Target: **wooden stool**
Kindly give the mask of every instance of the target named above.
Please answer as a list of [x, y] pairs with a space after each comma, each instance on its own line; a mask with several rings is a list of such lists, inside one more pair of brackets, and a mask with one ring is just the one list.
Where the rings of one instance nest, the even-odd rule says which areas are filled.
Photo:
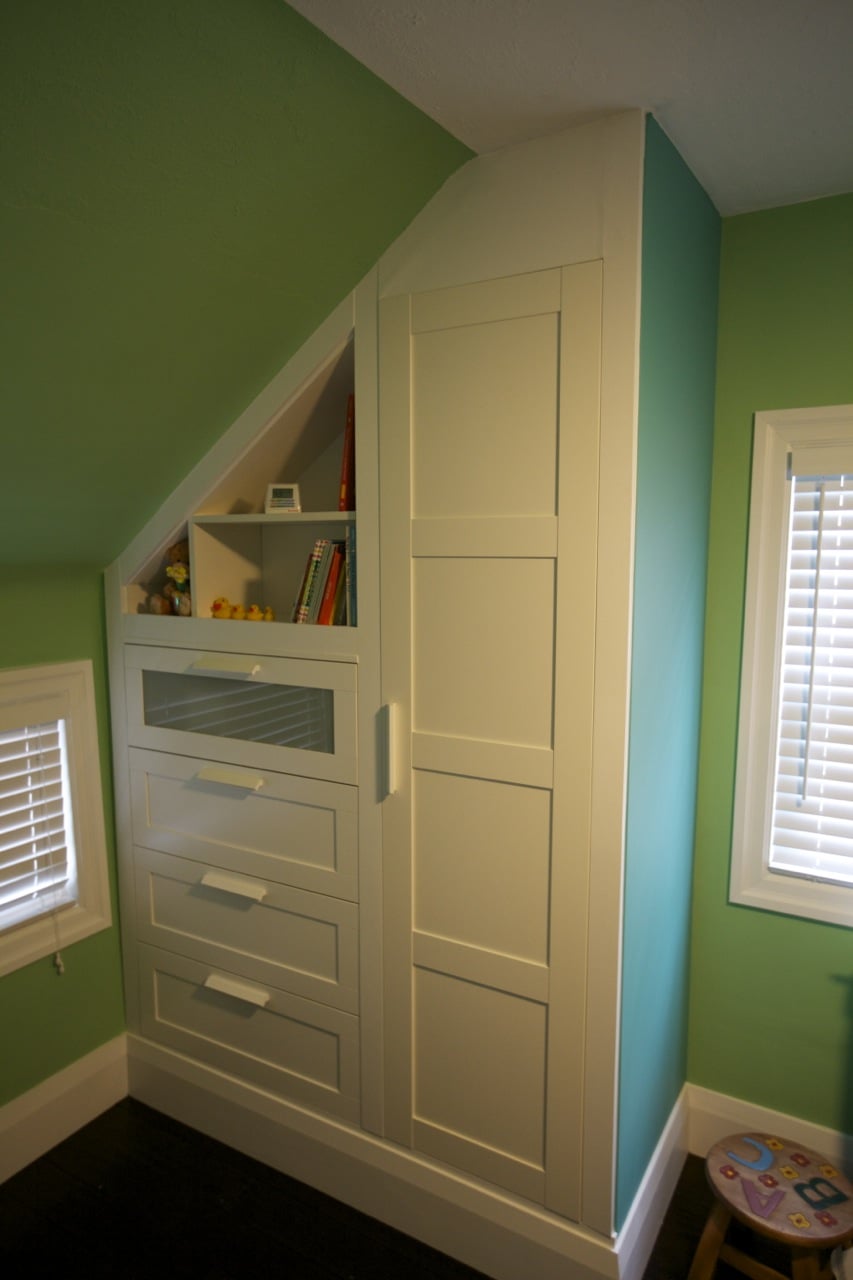
[[758, 1234], [787, 1245], [791, 1251], [793, 1280], [833, 1280], [827, 1261], [830, 1249], [853, 1242], [853, 1184], [826, 1158], [796, 1143], [767, 1134], [735, 1134], [714, 1145], [706, 1158], [706, 1175], [716, 1199], [696, 1251], [688, 1280], [710, 1280], [720, 1259], [755, 1280], [786, 1280], [781, 1273], [724, 1242], [732, 1216]]

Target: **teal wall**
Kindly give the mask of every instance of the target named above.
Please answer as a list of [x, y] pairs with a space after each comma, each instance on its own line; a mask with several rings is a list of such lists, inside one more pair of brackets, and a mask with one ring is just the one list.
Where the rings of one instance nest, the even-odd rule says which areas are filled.
[[713, 412], [720, 221], [714, 207], [652, 118], [647, 123], [644, 181], [636, 545], [626, 841], [626, 871], [619, 1091], [617, 1222], [621, 1224], [686, 1077], [689, 932]]
[[5, 427], [0, 486], [0, 563], [110, 563], [184, 476], [470, 152], [278, 0], [8, 0], [0, 45], [0, 118], [3, 122], [0, 218], [0, 276], [2, 283], [0, 418]]
[[[0, 1106], [124, 1030], [118, 924], [63, 949], [64, 975], [58, 976], [49, 957], [0, 978], [0, 1020], [4, 1048], [0, 1056]], [[113, 920], [117, 921], [115, 892], [113, 820], [106, 680], [105, 640], [101, 624], [102, 584], [99, 566], [64, 566], [60, 569], [0, 569], [0, 591], [15, 624], [0, 629], [0, 668], [91, 658], [94, 670], [107, 843], [111, 865]]]
[[689, 1079], [699, 1085], [853, 1134], [853, 941], [848, 929], [727, 904], [732, 819], [753, 416], [756, 411], [853, 402], [853, 194], [727, 219], [723, 225], [720, 302], [720, 333], [711, 513], [703, 707], [697, 822], [690, 1003]]

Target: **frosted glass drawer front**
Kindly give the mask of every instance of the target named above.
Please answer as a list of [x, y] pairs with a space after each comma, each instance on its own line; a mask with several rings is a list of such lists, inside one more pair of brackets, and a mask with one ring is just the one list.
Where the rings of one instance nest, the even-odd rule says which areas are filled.
[[289, 776], [260, 769], [252, 770], [132, 747], [129, 752], [133, 838], [135, 844], [207, 863], [226, 869], [353, 901], [357, 896], [358, 792], [355, 787]]
[[356, 782], [355, 708], [357, 671], [354, 664], [146, 647], [127, 645], [125, 655], [129, 733], [133, 744], [194, 754], [341, 781]]
[[139, 947], [142, 1033], [151, 1039], [266, 1090], [354, 1121], [358, 1120], [358, 1020], [350, 1014], [296, 997], [268, 984], [249, 982], [233, 972], [144, 945]]
[[353, 904], [151, 851], [136, 849], [135, 863], [138, 915], [137, 933], [141, 940], [237, 971], [250, 979], [279, 986], [296, 995], [358, 1013], [357, 968], [357, 907]]

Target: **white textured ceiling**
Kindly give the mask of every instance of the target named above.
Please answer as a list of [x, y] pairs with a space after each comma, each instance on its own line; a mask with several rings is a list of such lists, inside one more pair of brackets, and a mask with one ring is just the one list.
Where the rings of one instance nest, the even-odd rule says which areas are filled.
[[853, 0], [383, 0], [289, 0], [289, 4], [397, 91], [475, 151], [482, 152], [548, 133], [617, 109], [639, 107], [652, 111], [723, 215], [853, 191]]

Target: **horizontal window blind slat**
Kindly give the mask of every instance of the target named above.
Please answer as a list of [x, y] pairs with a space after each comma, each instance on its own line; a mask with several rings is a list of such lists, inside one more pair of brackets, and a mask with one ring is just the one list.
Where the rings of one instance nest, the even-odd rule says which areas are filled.
[[772, 847], [770, 863], [774, 869], [791, 871], [833, 881], [843, 885], [853, 885], [853, 867], [849, 860], [836, 858], [832, 854], [823, 852], [804, 851], [796, 847], [782, 844]]
[[0, 864], [3, 859], [3, 852], [7, 849], [16, 849], [21, 845], [34, 845], [41, 841], [49, 841], [64, 831], [63, 809], [60, 804], [56, 808], [39, 813], [28, 819], [14, 819], [4, 826], [0, 823]]
[[4, 885], [0, 887], [0, 907], [9, 907], [23, 902], [29, 899], [42, 900], [50, 898], [58, 891], [64, 890], [67, 882], [67, 873], [65, 869], [57, 868], [41, 876], [27, 879], [9, 889]]

